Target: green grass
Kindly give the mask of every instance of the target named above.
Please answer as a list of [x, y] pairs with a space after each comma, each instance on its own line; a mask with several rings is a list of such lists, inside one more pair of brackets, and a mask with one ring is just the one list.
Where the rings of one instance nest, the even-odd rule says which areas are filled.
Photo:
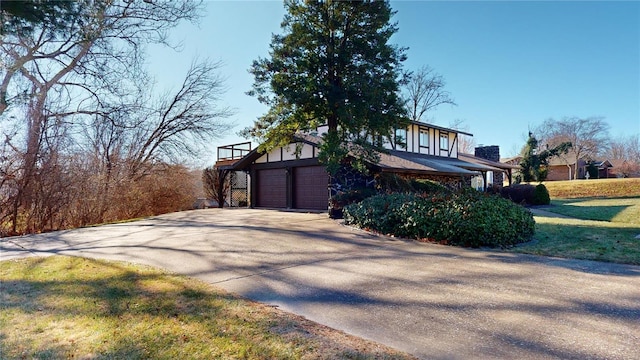
[[120, 263], [59, 256], [0, 262], [0, 359], [68, 359], [72, 358], [111, 359], [305, 359], [340, 358], [363, 359], [410, 359], [411, 357], [381, 346], [313, 323], [303, 318], [288, 314], [268, 306], [244, 300], [195, 280], [162, 272], [156, 269]]
[[640, 239], [634, 239], [640, 232], [640, 226], [621, 223], [575, 219], [569, 219], [535, 216], [536, 226], [535, 241], [514, 247], [511, 251], [539, 255], [622, 263], [640, 265]]
[[570, 219], [547, 216], [535, 216], [536, 226], [535, 241], [515, 247], [512, 251], [541, 255], [593, 260], [640, 265], [640, 239], [634, 238], [640, 234], [640, 197], [633, 198], [610, 198], [554, 199], [551, 207], [544, 209], [551, 212], [572, 217]]
[[551, 206], [545, 210], [580, 219], [606, 221], [616, 223], [622, 223], [636, 225], [640, 225], [640, 196], [633, 198], [592, 198], [570, 199], [554, 199]]

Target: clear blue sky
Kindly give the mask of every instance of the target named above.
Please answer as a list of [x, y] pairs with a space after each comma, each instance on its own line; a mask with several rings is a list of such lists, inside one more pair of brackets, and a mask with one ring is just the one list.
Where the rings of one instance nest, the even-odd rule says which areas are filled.
[[[428, 122], [444, 126], [456, 119], [463, 119], [479, 145], [500, 145], [502, 156], [513, 155], [524, 144], [526, 132], [548, 118], [603, 116], [611, 127], [611, 135], [616, 136], [640, 133], [640, 1], [537, 2], [495, 1], [460, 2], [411, 1], [391, 1], [400, 31], [392, 39], [395, 44], [409, 48], [405, 68], [411, 70], [427, 64], [445, 77], [446, 87], [459, 106], [445, 105], [428, 115]], [[180, 53], [154, 47], [149, 49], [149, 66], [157, 81], [159, 90], [178, 86], [194, 56], [222, 61], [221, 74], [226, 79], [227, 91], [222, 98], [222, 104], [235, 108], [235, 115], [229, 119], [237, 125], [229, 134], [212, 142], [212, 156], [203, 156], [208, 164], [215, 162], [215, 146], [246, 141], [235, 134], [266, 111], [266, 107], [244, 93], [251, 89], [253, 79], [247, 70], [254, 59], [267, 56], [272, 33], [278, 33], [284, 12], [282, 3], [278, 1], [210, 1], [205, 3], [207, 12], [198, 27], [187, 23], [171, 32], [171, 39], [184, 43]]]

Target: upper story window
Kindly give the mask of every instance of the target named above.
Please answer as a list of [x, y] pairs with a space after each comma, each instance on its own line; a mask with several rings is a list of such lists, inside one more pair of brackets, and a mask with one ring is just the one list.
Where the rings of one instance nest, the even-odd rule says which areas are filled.
[[396, 129], [395, 133], [395, 137], [396, 149], [398, 150], [403, 149], [401, 150], [406, 150], [407, 148], [407, 130], [405, 129]]
[[440, 136], [440, 150], [449, 150], [449, 138], [448, 133], [441, 133]]
[[420, 148], [424, 148], [428, 149], [429, 147], [429, 130], [427, 129], [420, 129], [419, 134], [419, 144]]

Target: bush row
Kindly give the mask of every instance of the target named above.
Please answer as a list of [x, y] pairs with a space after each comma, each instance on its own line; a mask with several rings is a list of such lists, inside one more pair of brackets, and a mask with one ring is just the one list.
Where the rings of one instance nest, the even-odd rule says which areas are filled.
[[344, 208], [345, 223], [381, 233], [402, 237], [470, 247], [489, 246], [504, 246], [529, 241], [534, 232], [534, 220], [530, 211], [504, 198], [485, 194], [470, 189], [456, 193], [442, 191], [428, 194], [400, 193], [377, 195], [366, 199], [359, 203], [349, 205]]

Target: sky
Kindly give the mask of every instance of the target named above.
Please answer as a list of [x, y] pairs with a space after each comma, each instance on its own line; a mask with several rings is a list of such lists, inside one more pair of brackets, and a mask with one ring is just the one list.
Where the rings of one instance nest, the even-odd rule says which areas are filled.
[[[562, 2], [540, 1], [391, 1], [399, 31], [390, 39], [393, 44], [408, 48], [405, 70], [416, 70], [427, 64], [445, 78], [446, 88], [458, 106], [444, 105], [426, 115], [425, 122], [446, 127], [456, 120], [461, 120], [478, 145], [499, 145], [503, 157], [515, 155], [525, 143], [527, 132], [549, 118], [558, 119], [565, 117], [603, 117], [609, 125], [611, 137], [640, 134], [640, 1], [570, 1]], [[267, 111], [266, 107], [245, 93], [251, 89], [253, 78], [247, 71], [253, 61], [268, 55], [272, 34], [281, 32], [280, 25], [285, 11], [281, 1], [205, 1], [206, 12], [197, 25], [181, 24], [171, 32], [171, 41], [182, 43], [179, 51], [154, 46], [148, 49], [148, 68], [156, 79], [156, 88], [162, 91], [178, 88], [194, 58], [220, 61], [219, 75], [225, 79], [226, 92], [220, 97], [220, 105], [232, 108], [235, 114], [227, 120], [235, 125], [232, 130], [211, 142], [211, 154], [203, 156], [206, 166], [216, 161], [215, 147], [247, 141], [236, 134]]]

